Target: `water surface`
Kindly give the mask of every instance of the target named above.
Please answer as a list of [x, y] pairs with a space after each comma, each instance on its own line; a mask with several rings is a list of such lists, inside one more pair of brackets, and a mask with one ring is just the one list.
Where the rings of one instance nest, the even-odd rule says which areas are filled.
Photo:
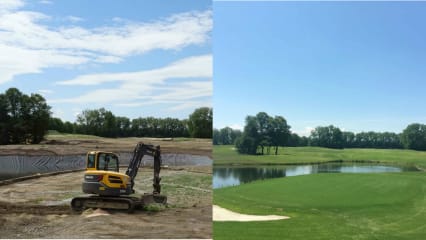
[[237, 167], [214, 167], [213, 174], [213, 188], [218, 188], [243, 184], [256, 180], [294, 176], [321, 173], [374, 173], [391, 172], [414, 171], [419, 171], [414, 167], [405, 167], [379, 164], [357, 163], [322, 163], [320, 164], [298, 165], [263, 166]]

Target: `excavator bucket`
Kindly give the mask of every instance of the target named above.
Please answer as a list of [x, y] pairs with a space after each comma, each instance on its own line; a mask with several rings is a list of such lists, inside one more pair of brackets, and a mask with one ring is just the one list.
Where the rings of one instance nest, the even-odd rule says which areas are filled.
[[166, 195], [156, 194], [145, 194], [141, 196], [142, 205], [146, 206], [155, 203], [162, 204], [166, 204], [167, 202], [167, 197]]

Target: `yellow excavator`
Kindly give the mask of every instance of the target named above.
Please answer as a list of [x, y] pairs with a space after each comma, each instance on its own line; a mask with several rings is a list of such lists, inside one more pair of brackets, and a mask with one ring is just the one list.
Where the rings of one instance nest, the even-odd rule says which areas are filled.
[[[76, 211], [80, 211], [89, 208], [122, 209], [132, 212], [135, 208], [139, 208], [150, 203], [160, 203], [165, 204], [167, 201], [167, 197], [161, 194], [160, 176], [161, 164], [161, 155], [160, 146], [149, 145], [139, 142], [136, 146], [125, 174], [119, 172], [119, 159], [117, 155], [111, 152], [97, 151], [92, 151], [87, 153], [86, 162], [86, 170], [82, 187], [84, 193], [93, 195], [73, 198], [71, 202], [71, 208]], [[135, 178], [138, 172], [142, 159], [146, 155], [152, 156], [154, 160], [153, 169], [154, 169], [153, 186], [154, 189], [152, 194], [145, 194], [140, 197], [130, 196], [135, 193], [134, 186], [135, 182]]]

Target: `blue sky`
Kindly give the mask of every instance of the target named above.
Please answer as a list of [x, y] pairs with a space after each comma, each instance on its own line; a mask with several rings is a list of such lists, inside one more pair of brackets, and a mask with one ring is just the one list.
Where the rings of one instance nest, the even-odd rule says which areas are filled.
[[426, 2], [213, 2], [214, 16], [213, 44], [214, 64], [214, 93], [213, 97], [214, 113], [214, 127], [219, 128], [227, 126], [242, 128], [246, 115], [253, 115], [262, 110], [271, 115], [279, 115], [284, 116], [294, 132], [307, 136], [313, 127], [332, 124], [344, 130], [357, 132], [366, 131], [384, 131], [401, 132], [408, 124], [416, 122], [426, 123], [426, 113], [424, 105], [426, 101], [426, 29], [423, 25], [426, 21]]
[[52, 108], [53, 115], [72, 122], [82, 110], [104, 107], [119, 116], [126, 116], [131, 118], [152, 116], [157, 117], [173, 117], [184, 119], [198, 107], [211, 106], [212, 88], [212, 4], [210, 0], [176, 0], [171, 4], [164, 1], [146, 0], [142, 1], [84, 0], [1, 0], [0, 5], [0, 93], [11, 87], [16, 87], [26, 94], [41, 93]]

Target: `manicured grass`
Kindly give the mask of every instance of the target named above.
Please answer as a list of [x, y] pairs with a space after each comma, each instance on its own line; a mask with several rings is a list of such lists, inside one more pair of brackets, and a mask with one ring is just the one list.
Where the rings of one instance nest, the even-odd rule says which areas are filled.
[[332, 161], [371, 161], [396, 164], [405, 165], [414, 165], [421, 169], [426, 169], [426, 152], [424, 151], [405, 150], [395, 149], [332, 149], [316, 147], [280, 147], [278, 155], [251, 155], [239, 154], [235, 149], [233, 145], [226, 145], [216, 146], [216, 144], [213, 148], [214, 165], [230, 165], [234, 164], [241, 165], [248, 165], [253, 164], [257, 165], [264, 164], [290, 164], [313, 163]]
[[290, 220], [285, 220], [262, 222], [214, 222], [214, 239], [379, 239], [424, 239], [426, 235], [426, 174], [422, 172], [406, 172], [404, 173], [348, 174], [320, 174], [291, 177], [259, 181], [234, 187], [215, 189], [214, 194], [214, 203], [234, 211], [249, 214], [273, 214], [291, 216]]

